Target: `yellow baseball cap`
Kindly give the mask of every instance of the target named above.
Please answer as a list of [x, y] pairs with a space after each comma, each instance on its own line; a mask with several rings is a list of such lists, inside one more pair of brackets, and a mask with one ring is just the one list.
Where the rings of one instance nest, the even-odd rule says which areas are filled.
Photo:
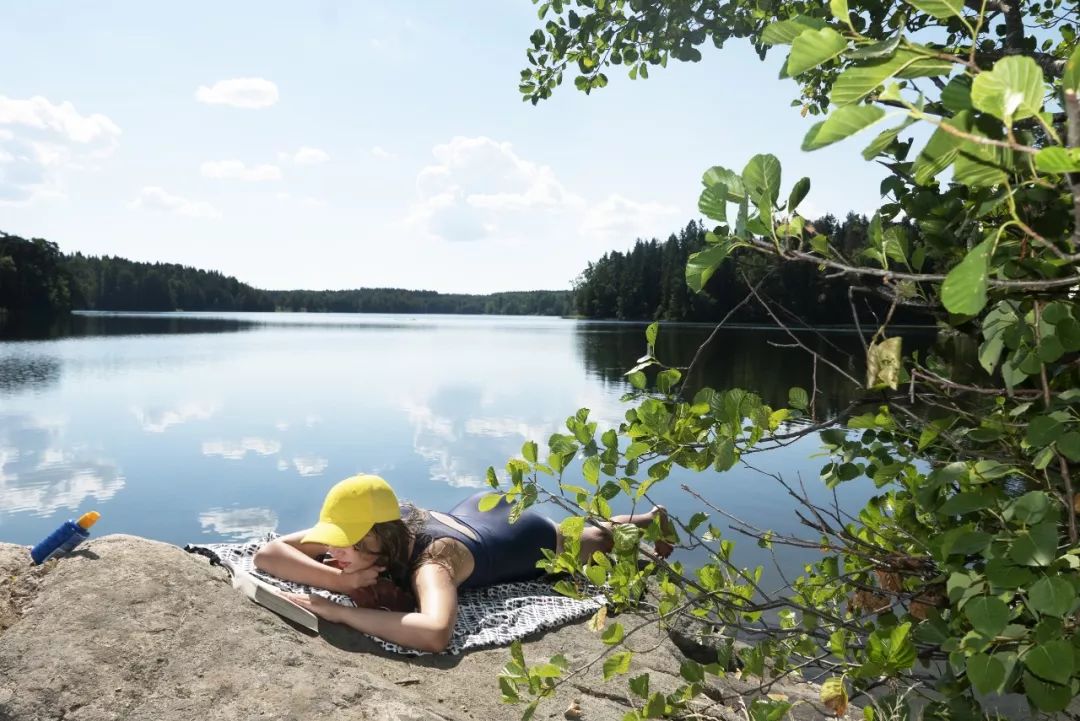
[[397, 497], [388, 483], [379, 476], [362, 474], [342, 480], [330, 489], [323, 503], [318, 522], [302, 539], [302, 543], [315, 543], [338, 547], [352, 546], [360, 541], [371, 529], [374, 524], [401, 519]]

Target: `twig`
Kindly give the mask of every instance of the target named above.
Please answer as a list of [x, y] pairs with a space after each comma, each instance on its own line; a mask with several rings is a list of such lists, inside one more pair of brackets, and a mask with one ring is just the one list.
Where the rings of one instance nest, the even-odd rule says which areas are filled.
[[758, 282], [751, 291], [724, 316], [706, 339], [697, 349], [686, 371], [681, 388], [682, 393], [691, 387], [691, 382], [694, 373], [698, 368], [701, 361], [704, 356], [704, 351], [713, 341], [718, 336], [721, 329], [734, 314], [753, 297], [755, 290], [769, 278], [774, 269], [770, 269]]

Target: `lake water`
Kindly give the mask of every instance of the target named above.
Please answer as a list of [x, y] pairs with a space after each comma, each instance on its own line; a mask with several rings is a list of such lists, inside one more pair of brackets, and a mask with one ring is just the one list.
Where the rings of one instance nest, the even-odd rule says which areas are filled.
[[[630, 389], [622, 375], [645, 350], [644, 325], [538, 318], [453, 316], [171, 313], [167, 314], [79, 314], [49, 327], [0, 327], [0, 541], [32, 545], [64, 520], [96, 508], [103, 516], [93, 533], [129, 533], [177, 544], [245, 539], [272, 530], [287, 532], [315, 522], [324, 492], [339, 479], [361, 471], [383, 475], [404, 498], [428, 508], [444, 509], [481, 487], [487, 466], [501, 468], [528, 438], [544, 444], [580, 406], [589, 408], [602, 429], [618, 424], [626, 410], [619, 397]], [[714, 387], [738, 386], [759, 392], [769, 403], [784, 404], [789, 386], [811, 387], [813, 369], [803, 351], [776, 346], [790, 340], [777, 330], [724, 330], [708, 357], [706, 377]], [[796, 531], [791, 503], [778, 483], [738, 466], [725, 474], [678, 471], [651, 496], [685, 517], [704, 508], [678, 485], [690, 483], [717, 506], [763, 527]], [[829, 498], [818, 479], [817, 436], [753, 458], [755, 465], [793, 481], [800, 475], [816, 498]], [[710, 327], [667, 324], [661, 326], [658, 354], [672, 365], [686, 365]], [[843, 406], [852, 393], [835, 372], [818, 368], [819, 411]], [[804, 337], [814, 347], [836, 346], [857, 353], [859, 339], [848, 332]], [[742, 540], [739, 557], [750, 564], [767, 561], [752, 541]], [[871, 491], [852, 486], [844, 499], [855, 503]], [[794, 568], [813, 556], [789, 555], [783, 565]]]

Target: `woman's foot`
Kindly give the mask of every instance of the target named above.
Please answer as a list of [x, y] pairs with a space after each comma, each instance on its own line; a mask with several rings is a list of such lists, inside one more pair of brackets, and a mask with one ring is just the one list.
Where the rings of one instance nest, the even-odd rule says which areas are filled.
[[647, 514], [650, 525], [654, 518], [659, 518], [660, 528], [662, 536], [654, 542], [654, 551], [658, 557], [665, 559], [669, 557], [674, 549], [673, 543], [668, 540], [676, 541], [677, 537], [674, 527], [669, 518], [665, 507], [657, 505]]

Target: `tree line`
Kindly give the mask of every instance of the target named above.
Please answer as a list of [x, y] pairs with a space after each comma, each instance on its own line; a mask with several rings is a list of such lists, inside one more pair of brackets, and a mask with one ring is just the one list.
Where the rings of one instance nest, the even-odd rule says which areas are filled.
[[[734, 251], [731, 261], [719, 267], [705, 286], [703, 293], [695, 294], [688, 287], [685, 274], [689, 256], [706, 248], [706, 225], [693, 221], [663, 242], [656, 240], [638, 240], [630, 251], [611, 251], [589, 265], [575, 281], [573, 296], [575, 313], [586, 318], [631, 320], [718, 321], [738, 305], [748, 292], [746, 281], [759, 286], [760, 292], [788, 309], [797, 309], [800, 318], [812, 324], [852, 324], [852, 303], [848, 290], [851, 284], [841, 277], [827, 277], [810, 264], [779, 264], [757, 253]], [[816, 233], [826, 238], [847, 257], [861, 257], [869, 248], [870, 222], [864, 215], [849, 213], [842, 221], [829, 214], [811, 223]], [[770, 318], [759, 303], [749, 303], [739, 308], [733, 319], [742, 322], [770, 322]], [[883, 308], [885, 304], [860, 296], [856, 304], [862, 316]], [[894, 317], [901, 322], [926, 322], [925, 317], [900, 307]]]
[[[718, 321], [745, 298], [747, 278], [781, 306], [798, 310], [800, 318], [814, 324], [850, 324], [853, 318], [846, 280], [826, 277], [807, 264], [777, 264], [757, 253], [735, 251], [730, 262], [720, 267], [705, 286], [705, 293], [692, 293], [687, 285], [685, 271], [690, 256], [706, 247], [706, 226], [693, 220], [665, 241], [639, 239], [630, 251], [613, 251], [588, 264], [569, 291], [529, 291], [471, 295], [388, 288], [365, 288], [350, 290], [260, 290], [224, 274], [175, 264], [137, 262], [118, 257], [63, 254], [54, 242], [0, 233], [0, 308], [16, 311], [66, 312], [72, 309], [132, 311], [273, 311], [364, 313], [418, 313], [577, 316], [594, 319], [696, 321]], [[868, 251], [870, 223], [865, 216], [850, 212], [842, 221], [829, 214], [812, 223], [815, 230], [848, 257], [858, 257]], [[745, 304], [733, 319], [744, 322], [768, 322], [761, 304]], [[900, 322], [918, 322], [923, 318], [901, 308], [894, 318]], [[861, 313], [872, 311], [883, 304], [859, 298]]]
[[202, 270], [177, 264], [137, 262], [118, 257], [97, 257], [77, 253], [64, 255], [56, 243], [37, 238], [29, 239], [0, 232], [0, 310], [15, 312], [63, 313], [71, 310], [188, 311], [267, 311], [479, 314], [522, 315], [568, 315], [572, 309], [571, 292], [546, 290], [496, 293], [482, 295], [442, 293], [391, 288], [365, 288], [350, 290], [300, 290], [274, 291], [258, 289], [218, 272]]

